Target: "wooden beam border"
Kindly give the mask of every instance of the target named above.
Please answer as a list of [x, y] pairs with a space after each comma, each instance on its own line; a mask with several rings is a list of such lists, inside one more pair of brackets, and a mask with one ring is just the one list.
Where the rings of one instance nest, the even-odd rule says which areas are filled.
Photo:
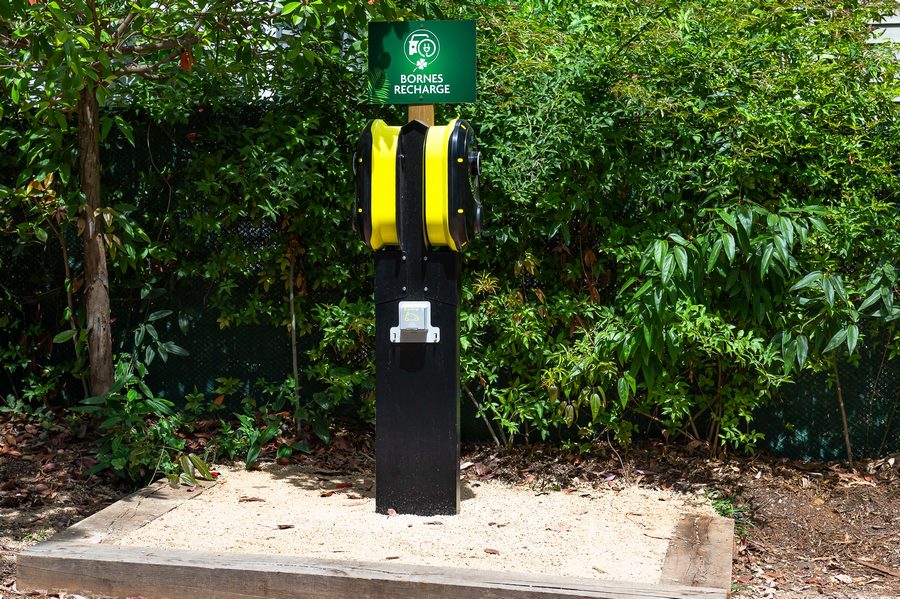
[[675, 534], [671, 541], [664, 561], [660, 579], [660, 584], [668, 584], [722, 588], [730, 591], [734, 548], [734, 521], [723, 517], [685, 513], [676, 526]]
[[727, 599], [731, 580], [731, 520], [686, 514], [679, 524], [664, 563], [661, 584], [637, 583], [391, 563], [373, 563], [286, 556], [191, 551], [114, 545], [116, 541], [214, 486], [209, 484], [189, 493], [183, 488], [172, 490], [164, 480], [139, 491], [67, 529], [50, 540], [23, 551], [17, 557], [17, 586], [20, 591], [38, 590], [124, 597], [141, 595], [155, 599], [334, 599], [394, 599], [401, 596], [423, 599], [455, 599], [473, 596], [486, 599]]
[[48, 541], [18, 555], [19, 590], [35, 589], [118, 596], [142, 595], [154, 599], [271, 599], [394, 599], [398, 597], [415, 597], [419, 599], [457, 599], [467, 597], [491, 599], [722, 599], [726, 597], [725, 589], [605, 581], [401, 564], [372, 563], [252, 554], [218, 553]]
[[68, 541], [79, 543], [113, 544], [127, 534], [145, 526], [157, 518], [196, 497], [218, 484], [214, 482], [198, 484], [192, 492], [186, 487], [172, 488], [165, 478], [139, 490], [81, 521], [54, 536], [52, 540], [59, 542]]

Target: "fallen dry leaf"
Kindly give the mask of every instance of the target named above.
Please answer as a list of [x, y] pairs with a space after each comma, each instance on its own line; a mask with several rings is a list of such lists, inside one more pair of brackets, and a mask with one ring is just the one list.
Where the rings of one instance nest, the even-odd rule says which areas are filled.
[[290, 529], [294, 528], [294, 525], [290, 524], [278, 524], [277, 527], [280, 530]]
[[265, 502], [266, 500], [262, 498], [258, 497], [242, 497], [237, 501], [242, 502]]
[[389, 556], [384, 558], [386, 560], [395, 560], [400, 558], [400, 556]]
[[397, 515], [396, 509], [390, 508], [387, 510], [387, 515], [389, 518]]
[[443, 525], [443, 522], [435, 520], [433, 521], [427, 521], [423, 524], [430, 525]]
[[487, 466], [480, 462], [474, 465], [476, 474], [481, 477], [481, 476], [485, 476], [491, 472], [491, 468]]
[[320, 493], [320, 497], [330, 497], [335, 494], [335, 490], [324, 490]]
[[483, 552], [494, 555], [499, 555], [500, 553], [497, 549], [489, 548], [485, 548]]

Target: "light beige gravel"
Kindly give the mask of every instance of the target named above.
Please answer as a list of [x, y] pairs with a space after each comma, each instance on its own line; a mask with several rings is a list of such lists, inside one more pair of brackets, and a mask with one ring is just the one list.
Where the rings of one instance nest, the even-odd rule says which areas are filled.
[[[258, 471], [220, 469], [219, 484], [117, 542], [123, 545], [302, 556], [358, 561], [420, 564], [653, 583], [658, 581], [666, 551], [679, 517], [686, 512], [714, 513], [702, 499], [666, 491], [631, 486], [578, 489], [570, 493], [507, 484], [493, 480], [463, 483], [461, 510], [458, 516], [421, 517], [401, 514], [392, 517], [375, 513], [373, 481], [362, 478], [330, 477], [274, 465]], [[352, 487], [337, 490], [330, 496], [321, 496], [339, 483], [352, 483]], [[265, 501], [240, 501], [244, 498], [259, 498]]]

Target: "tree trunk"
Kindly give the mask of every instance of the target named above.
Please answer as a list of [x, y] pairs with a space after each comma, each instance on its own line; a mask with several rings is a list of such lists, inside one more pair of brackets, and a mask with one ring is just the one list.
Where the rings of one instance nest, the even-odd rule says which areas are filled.
[[103, 235], [103, 220], [100, 214], [99, 109], [93, 84], [87, 84], [81, 93], [78, 106], [78, 132], [79, 172], [82, 191], [85, 195], [83, 241], [84, 245], [86, 329], [88, 333], [88, 347], [90, 367], [90, 388], [93, 396], [106, 395], [113, 382], [112, 349], [108, 272]]

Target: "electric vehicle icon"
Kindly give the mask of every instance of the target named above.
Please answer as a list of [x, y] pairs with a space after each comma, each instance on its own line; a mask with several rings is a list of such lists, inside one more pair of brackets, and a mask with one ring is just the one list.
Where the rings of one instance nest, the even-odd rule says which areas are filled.
[[408, 35], [405, 41], [405, 53], [408, 60], [415, 64], [424, 59], [428, 61], [432, 61], [437, 58], [440, 51], [440, 44], [438, 38], [432, 31], [421, 29], [413, 32]]

